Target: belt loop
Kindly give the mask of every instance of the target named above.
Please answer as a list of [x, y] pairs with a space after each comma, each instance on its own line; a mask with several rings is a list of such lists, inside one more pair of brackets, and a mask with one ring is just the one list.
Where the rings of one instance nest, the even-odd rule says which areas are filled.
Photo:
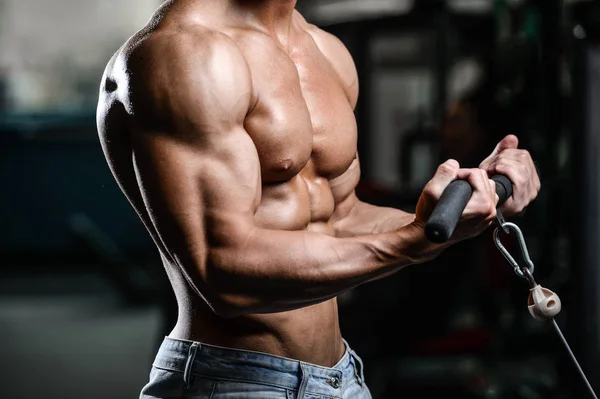
[[186, 363], [183, 378], [185, 385], [186, 390], [190, 389], [191, 385], [191, 377], [193, 362], [194, 362], [199, 345], [197, 342], [193, 342], [190, 346]]
[[362, 387], [364, 384], [364, 366], [361, 358], [352, 350], [350, 350], [351, 354], [355, 361], [354, 360], [355, 366], [355, 374], [358, 380], [359, 380], [359, 383]]
[[307, 370], [307, 366], [302, 362], [300, 362], [300, 370], [301, 374], [299, 387], [298, 388], [298, 394], [296, 399], [304, 399], [305, 391], [306, 391], [309, 379], [309, 374]]

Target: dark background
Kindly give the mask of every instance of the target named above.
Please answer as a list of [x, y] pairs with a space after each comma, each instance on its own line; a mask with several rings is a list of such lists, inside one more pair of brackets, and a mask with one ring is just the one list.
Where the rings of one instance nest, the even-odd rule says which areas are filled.
[[[466, 166], [476, 166], [508, 132], [516, 135], [537, 162], [543, 184], [540, 196], [515, 222], [522, 228], [535, 268], [536, 281], [561, 295], [563, 309], [557, 320], [593, 386], [600, 387], [599, 274], [600, 102], [600, 4], [596, 1], [526, 0], [306, 1], [297, 6], [307, 19], [339, 37], [352, 53], [359, 73], [361, 95], [356, 111], [363, 176], [358, 196], [373, 203], [412, 210], [422, 188], [440, 162], [453, 157]], [[135, 398], [145, 381], [156, 347], [173, 322], [174, 302], [155, 247], [111, 176], [98, 143], [95, 124], [97, 89], [104, 64], [119, 45], [144, 24], [159, 1], [60, 0], [49, 4], [37, 0], [0, 0], [0, 271], [0, 397], [10, 399], [49, 398]], [[457, 245], [432, 262], [412, 267], [381, 281], [364, 285], [340, 297], [343, 334], [366, 363], [366, 378], [375, 398], [420, 398], [429, 397], [554, 399], [591, 397], [551, 325], [534, 320], [527, 311], [528, 286], [512, 269], [494, 246], [491, 229], [479, 237]], [[516, 241], [507, 240], [506, 246], [517, 254]]]

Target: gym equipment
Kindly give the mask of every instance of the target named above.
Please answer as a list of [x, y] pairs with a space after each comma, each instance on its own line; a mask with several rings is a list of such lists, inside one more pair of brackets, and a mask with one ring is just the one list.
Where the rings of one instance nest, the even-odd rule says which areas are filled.
[[[559, 297], [553, 292], [539, 285], [533, 277], [534, 265], [530, 257], [522, 231], [515, 223], [506, 222], [501, 212], [498, 209], [495, 221], [494, 240], [496, 246], [513, 268], [514, 272], [520, 277], [526, 279], [530, 287], [530, 291], [528, 299], [528, 310], [535, 319], [541, 321], [550, 321], [587, 387], [589, 392], [593, 398], [598, 399], [584, 372], [578, 362], [554, 317], [561, 311], [561, 302]], [[456, 180], [445, 189], [438, 203], [426, 225], [426, 235], [432, 242], [441, 243], [448, 240], [455, 228], [458, 221], [472, 194], [472, 188], [469, 183], [463, 180]], [[512, 231], [516, 235], [525, 265], [520, 265], [501, 242], [500, 233], [510, 235]], [[491, 178], [496, 182], [497, 193], [500, 198], [499, 206], [512, 194], [512, 184], [506, 176], [496, 175]]]
[[[463, 180], [456, 180], [449, 185], [445, 190], [427, 223], [425, 229], [426, 234], [429, 240], [436, 243], [442, 243], [448, 240], [451, 236], [462, 213], [472, 194], [472, 189], [469, 183]], [[503, 204], [512, 194], [512, 184], [508, 178], [502, 175], [496, 175], [492, 177], [496, 184], [496, 192], [499, 197], [498, 205]]]

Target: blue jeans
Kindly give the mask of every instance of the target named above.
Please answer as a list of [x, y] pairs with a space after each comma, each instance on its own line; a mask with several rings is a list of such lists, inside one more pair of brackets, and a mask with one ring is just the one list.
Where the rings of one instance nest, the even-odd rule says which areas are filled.
[[231, 349], [207, 345], [197, 342], [178, 340], [166, 337], [161, 346], [152, 367], [149, 383], [143, 388], [139, 399], [173, 399], [177, 398], [206, 399], [372, 399], [364, 380], [362, 361], [344, 340], [347, 350], [338, 364], [331, 368], [319, 366], [291, 359], [258, 352]]

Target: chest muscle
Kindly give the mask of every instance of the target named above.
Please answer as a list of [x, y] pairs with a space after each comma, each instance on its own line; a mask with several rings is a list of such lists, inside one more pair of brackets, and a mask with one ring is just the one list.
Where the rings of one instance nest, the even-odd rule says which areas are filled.
[[260, 158], [263, 183], [287, 181], [299, 173], [311, 161], [314, 172], [317, 176], [332, 179], [342, 174], [352, 162], [356, 153], [356, 124], [353, 111], [337, 76], [326, 59], [314, 44], [300, 46], [288, 55], [275, 47], [258, 58], [254, 52], [248, 57], [258, 103], [246, 120], [246, 128], [255, 143]]

